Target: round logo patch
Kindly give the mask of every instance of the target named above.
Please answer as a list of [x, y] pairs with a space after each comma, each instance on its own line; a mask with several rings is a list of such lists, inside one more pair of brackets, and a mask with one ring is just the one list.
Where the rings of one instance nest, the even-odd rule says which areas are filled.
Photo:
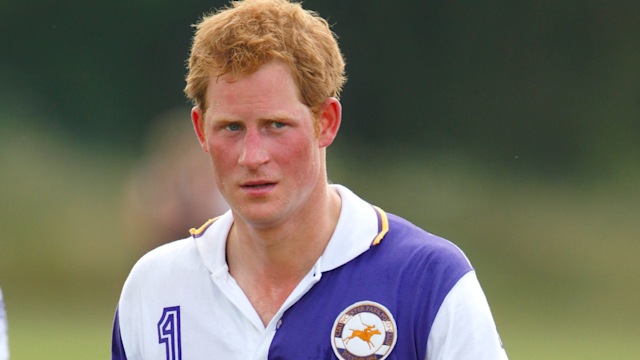
[[395, 345], [397, 338], [397, 329], [395, 321], [389, 310], [384, 306], [378, 303], [370, 301], [362, 301], [347, 307], [337, 318], [333, 326], [331, 335], [332, 339], [332, 345], [334, 352], [339, 359], [346, 360], [374, 359], [382, 360], [387, 358]]

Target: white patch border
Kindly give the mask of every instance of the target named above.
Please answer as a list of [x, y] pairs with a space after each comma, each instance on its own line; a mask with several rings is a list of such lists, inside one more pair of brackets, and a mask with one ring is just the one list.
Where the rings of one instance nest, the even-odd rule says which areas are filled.
[[[390, 355], [396, 344], [397, 338], [397, 326], [393, 315], [388, 308], [381, 304], [380, 303], [368, 300], [364, 300], [352, 304], [347, 307], [339, 314], [334, 322], [331, 332], [331, 344], [335, 355], [342, 360], [347, 360], [340, 354], [340, 350], [350, 351], [347, 349], [339, 349], [335, 343], [338, 338], [343, 339], [337, 336], [336, 331], [341, 319], [350, 312], [359, 307], [366, 305], [378, 308], [379, 309], [386, 314], [390, 322], [393, 336], [392, 343], [389, 345], [383, 345], [380, 347], [387, 347], [386, 351], [377, 360], [384, 360]], [[366, 358], [348, 352], [352, 355], [351, 359], [364, 359]], [[383, 323], [383, 319], [376, 314], [368, 311], [367, 314], [371, 314], [379, 318]], [[385, 329], [384, 337], [386, 338], [388, 331]], [[374, 352], [366, 356], [374, 355], [377, 353]]]

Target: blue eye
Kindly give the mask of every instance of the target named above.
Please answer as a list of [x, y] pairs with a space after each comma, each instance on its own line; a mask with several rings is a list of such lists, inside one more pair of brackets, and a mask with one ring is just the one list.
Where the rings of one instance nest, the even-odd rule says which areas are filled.
[[286, 126], [286, 124], [282, 122], [274, 121], [272, 124], [273, 127], [278, 128], [282, 128]]
[[232, 131], [237, 131], [241, 130], [241, 128], [239, 124], [229, 124], [226, 126], [227, 130]]

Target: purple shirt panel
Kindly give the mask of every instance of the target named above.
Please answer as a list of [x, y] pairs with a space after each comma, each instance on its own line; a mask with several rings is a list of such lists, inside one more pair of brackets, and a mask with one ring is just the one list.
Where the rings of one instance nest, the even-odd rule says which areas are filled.
[[428, 233], [405, 220], [389, 213], [389, 231], [381, 242], [345, 265], [323, 273], [320, 281], [282, 316], [282, 322], [275, 335], [269, 353], [269, 360], [300, 359], [337, 359], [331, 344], [333, 335], [332, 330], [335, 321], [344, 310], [356, 302], [373, 301], [386, 307], [395, 319], [397, 327], [397, 343], [386, 359], [425, 359], [429, 334], [434, 320], [446, 296], [461, 277], [473, 269], [462, 252], [451, 242]]

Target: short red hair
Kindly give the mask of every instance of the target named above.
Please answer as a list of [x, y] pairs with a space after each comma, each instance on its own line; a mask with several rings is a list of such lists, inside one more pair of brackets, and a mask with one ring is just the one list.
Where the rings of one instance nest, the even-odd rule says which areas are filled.
[[317, 115], [321, 109], [321, 106], [328, 97], [338, 97], [346, 80], [344, 58], [340, 51], [335, 34], [331, 30], [329, 24], [315, 12], [303, 9], [299, 3], [282, 0], [246, 0], [232, 2], [230, 6], [206, 16], [197, 24], [190, 55], [186, 80], [185, 95], [205, 112], [207, 107], [206, 96], [208, 85], [211, 78], [227, 75], [234, 77], [242, 77], [253, 73], [266, 63], [272, 60], [282, 61], [289, 66], [300, 91], [301, 100]]

